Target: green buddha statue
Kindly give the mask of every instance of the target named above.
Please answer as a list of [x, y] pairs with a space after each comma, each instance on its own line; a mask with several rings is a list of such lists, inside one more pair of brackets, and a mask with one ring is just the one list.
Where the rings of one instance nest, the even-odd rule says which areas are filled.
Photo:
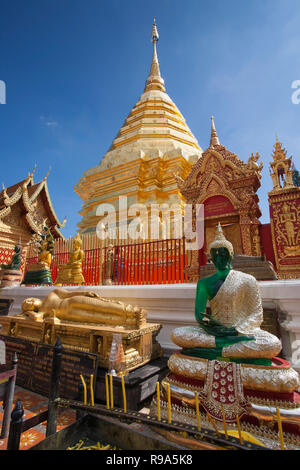
[[[260, 328], [263, 321], [263, 312], [258, 283], [253, 276], [232, 269], [233, 246], [225, 237], [219, 223], [216, 237], [209, 247], [212, 260], [217, 270], [215, 274], [198, 280], [195, 305], [195, 317], [199, 326], [191, 327], [182, 327], [175, 329], [172, 333], [172, 339], [175, 344], [183, 348], [182, 354], [211, 360], [218, 359], [229, 360], [233, 362], [246, 363], [262, 365], [271, 365], [273, 357], [281, 351], [281, 341], [275, 336]], [[208, 300], [211, 308], [211, 314], [206, 314], [206, 307]]]
[[22, 260], [22, 247], [20, 243], [16, 245], [15, 244], [14, 251], [10, 263], [6, 265], [7, 264], [1, 264], [1, 269], [6, 270], [14, 270], [19, 271], [20, 269], [21, 264]]

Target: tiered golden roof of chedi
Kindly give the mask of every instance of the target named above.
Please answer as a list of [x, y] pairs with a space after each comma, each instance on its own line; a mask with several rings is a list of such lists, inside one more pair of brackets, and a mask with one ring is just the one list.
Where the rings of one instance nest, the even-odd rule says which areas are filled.
[[86, 171], [74, 188], [84, 202], [83, 207], [80, 213], [83, 217], [78, 225], [82, 232], [94, 230], [100, 218], [96, 216], [96, 207], [102, 203], [109, 203], [117, 206], [119, 195], [128, 196], [128, 204], [137, 203], [146, 203], [181, 202], [181, 197], [174, 176], [177, 172], [183, 178], [187, 176], [192, 166], [202, 154], [201, 148], [186, 123], [180, 111], [165, 91], [164, 79], [161, 77], [156, 47], [158, 39], [157, 29], [154, 22], [152, 33], [153, 49], [153, 58], [149, 75], [145, 87], [144, 92], [128, 116], [110, 148], [98, 165]]

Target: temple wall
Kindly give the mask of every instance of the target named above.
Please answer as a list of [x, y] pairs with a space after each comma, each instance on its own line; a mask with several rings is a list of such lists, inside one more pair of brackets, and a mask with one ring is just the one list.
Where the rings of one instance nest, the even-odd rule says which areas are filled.
[[275, 270], [276, 268], [276, 264], [275, 255], [273, 247], [271, 229], [271, 225], [272, 224], [269, 223], [265, 224], [261, 224], [259, 227], [259, 232], [261, 240], [262, 253], [266, 256], [266, 259], [272, 263], [274, 267]]
[[[163, 327], [158, 337], [161, 346], [168, 352], [177, 349], [170, 339], [170, 335], [173, 329], [180, 326], [197, 325], [194, 316], [194, 308], [196, 288], [196, 284], [169, 284], [167, 285], [91, 286], [75, 287], [63, 287], [69, 290], [92, 290], [105, 297], [122, 301], [145, 308], [148, 312], [147, 321], [155, 323], [161, 323]], [[280, 334], [283, 345], [282, 356], [290, 362], [294, 368], [300, 371], [300, 280], [281, 280], [277, 281], [260, 281], [259, 285], [263, 302], [264, 311], [268, 313], [266, 320], [270, 321], [270, 312], [279, 317], [280, 327]], [[55, 287], [15, 287], [0, 289], [0, 299], [15, 299], [8, 314], [13, 315], [21, 312], [21, 305], [23, 300], [28, 297], [37, 297], [43, 299]]]

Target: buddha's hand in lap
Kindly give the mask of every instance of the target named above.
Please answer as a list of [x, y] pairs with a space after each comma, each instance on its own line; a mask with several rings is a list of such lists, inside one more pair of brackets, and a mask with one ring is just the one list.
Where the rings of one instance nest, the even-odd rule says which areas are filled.
[[220, 337], [229, 336], [235, 336], [239, 335], [235, 328], [231, 327], [227, 327], [223, 325], [215, 320], [210, 316], [205, 314], [203, 314], [204, 318], [200, 320], [198, 320], [200, 327], [204, 329], [205, 332], [209, 334], [215, 336], [222, 336]]

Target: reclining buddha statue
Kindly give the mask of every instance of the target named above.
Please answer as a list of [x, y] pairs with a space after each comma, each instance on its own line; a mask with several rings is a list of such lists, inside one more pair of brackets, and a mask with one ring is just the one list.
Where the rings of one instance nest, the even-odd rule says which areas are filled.
[[[246, 362], [257, 364], [270, 365], [272, 357], [276, 356], [281, 350], [281, 341], [274, 335], [260, 328], [263, 321], [263, 309], [258, 284], [255, 278], [251, 275], [232, 269], [231, 261], [233, 257], [233, 246], [225, 237], [219, 223], [215, 240], [210, 245], [210, 251], [213, 263], [217, 269], [217, 273], [199, 280], [197, 286], [195, 309], [195, 316], [199, 326], [193, 327], [184, 327], [175, 329], [172, 334], [172, 339], [174, 343], [183, 348], [182, 352], [189, 355], [208, 359], [227, 358], [234, 362]], [[211, 314], [205, 314], [207, 301], [210, 303]]]
[[52, 318], [61, 321], [73, 322], [82, 324], [125, 325], [129, 328], [138, 328], [146, 324], [146, 310], [123, 302], [102, 297], [95, 292], [86, 290], [70, 291], [59, 288], [51, 291], [43, 301], [37, 298], [28, 298], [23, 301], [22, 308], [22, 315], [36, 321]]

